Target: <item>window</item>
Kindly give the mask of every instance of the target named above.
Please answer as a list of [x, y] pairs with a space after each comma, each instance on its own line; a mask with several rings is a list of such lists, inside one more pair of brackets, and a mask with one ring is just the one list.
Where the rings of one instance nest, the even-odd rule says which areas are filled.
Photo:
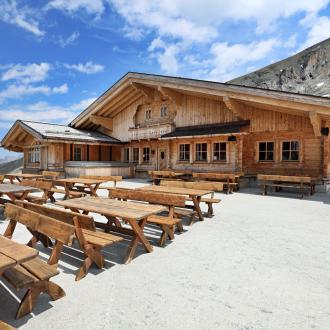
[[74, 145], [74, 149], [73, 158], [74, 161], [81, 161], [82, 159], [82, 150], [81, 146]]
[[299, 159], [299, 142], [297, 141], [285, 141], [283, 142], [282, 143], [282, 161], [298, 161]]
[[40, 147], [30, 149], [27, 153], [27, 157], [28, 163], [36, 163], [40, 162]]
[[168, 113], [168, 109], [166, 105], [162, 106], [161, 105], [160, 112], [160, 116], [162, 117], [166, 117]]
[[196, 146], [196, 161], [207, 161], [207, 143], [197, 143]]
[[190, 159], [190, 144], [180, 144], [179, 149], [179, 161], [189, 161]]
[[219, 142], [221, 143], [214, 143], [213, 146], [213, 160], [216, 161], [226, 161], [227, 157], [227, 143], [223, 142]]
[[148, 148], [143, 148], [143, 162], [148, 163], [146, 162], [150, 162], [150, 148], [146, 147]]
[[133, 162], [134, 162], [138, 163], [139, 161], [139, 148], [133, 148]]
[[146, 109], [145, 116], [146, 120], [152, 119], [151, 118], [151, 111], [149, 108], [147, 111]]
[[259, 142], [259, 161], [274, 161], [274, 142]]
[[129, 162], [129, 148], [124, 148], [124, 162]]

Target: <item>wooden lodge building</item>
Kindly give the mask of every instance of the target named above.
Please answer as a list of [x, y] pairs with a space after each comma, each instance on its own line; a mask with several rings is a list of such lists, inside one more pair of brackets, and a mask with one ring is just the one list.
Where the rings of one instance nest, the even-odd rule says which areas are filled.
[[128, 73], [102, 95], [67, 126], [31, 122], [18, 120], [4, 137], [1, 144], [6, 149], [24, 153], [24, 171], [56, 170], [65, 172], [67, 176], [76, 176], [80, 174], [136, 176], [146, 174], [148, 170], [159, 169], [190, 170], [204, 172], [243, 172], [247, 175], [253, 175], [257, 173], [295, 175], [305, 175], [317, 177], [328, 177], [330, 172], [329, 144], [330, 106], [329, 98], [268, 90], [221, 83], [163, 76], [135, 73]]

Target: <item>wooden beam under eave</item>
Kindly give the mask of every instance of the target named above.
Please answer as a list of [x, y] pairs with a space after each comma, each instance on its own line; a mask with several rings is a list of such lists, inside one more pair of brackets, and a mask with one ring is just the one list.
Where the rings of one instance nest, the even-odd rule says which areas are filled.
[[154, 102], [155, 98], [155, 90], [152, 88], [146, 86], [142, 84], [135, 82], [131, 82], [131, 86], [142, 93], [145, 96], [147, 100], [147, 102], [151, 103]]
[[108, 130], [112, 131], [113, 129], [113, 119], [111, 118], [94, 115], [91, 115], [89, 118], [91, 122], [97, 125], [99, 125], [107, 129]]
[[223, 99], [223, 101], [227, 108], [238, 118], [242, 118], [243, 112], [243, 110], [244, 106], [238, 102], [230, 98], [231, 97], [224, 96]]
[[309, 112], [309, 116], [311, 124], [312, 125], [315, 136], [320, 137], [321, 135], [321, 120], [319, 116], [316, 112]]
[[159, 85], [158, 90], [164, 97], [168, 97], [171, 101], [175, 103], [176, 105], [181, 106], [183, 105], [183, 101], [184, 95], [181, 93], [177, 92], [172, 89], [160, 86]]

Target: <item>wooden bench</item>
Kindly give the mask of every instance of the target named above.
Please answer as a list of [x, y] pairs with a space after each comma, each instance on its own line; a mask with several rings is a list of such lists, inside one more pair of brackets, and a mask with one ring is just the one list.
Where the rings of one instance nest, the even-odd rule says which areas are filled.
[[175, 217], [176, 211], [176, 207], [185, 207], [186, 200], [184, 196], [175, 195], [171, 194], [163, 194], [150, 192], [138, 191], [131, 189], [109, 189], [109, 198], [124, 200], [126, 201], [129, 200], [145, 202], [166, 206], [169, 208], [169, 213], [167, 217], [159, 215], [155, 215], [149, 216], [147, 222], [150, 223], [155, 224], [161, 227], [162, 233], [159, 242], [159, 246], [164, 246], [166, 241], [167, 236], [170, 240], [174, 240], [174, 230], [175, 226], [181, 233], [183, 229], [181, 220]]
[[42, 171], [43, 179], [45, 181], [54, 181], [60, 178], [61, 174], [60, 172], [50, 171]]
[[204, 173], [199, 173], [195, 172], [194, 174], [193, 172], [193, 178], [194, 178], [198, 181], [202, 180], [200, 179], [211, 181], [216, 181], [223, 182], [226, 189], [227, 194], [231, 193], [239, 189], [239, 179], [242, 174], [230, 173], [210, 173], [212, 172]]
[[16, 290], [27, 289], [27, 291], [22, 300], [16, 314], [16, 320], [32, 312], [41, 293], [46, 293], [50, 296], [52, 300], [57, 300], [65, 296], [64, 290], [58, 285], [50, 280], [53, 277], [60, 273], [58, 270], [42, 261], [39, 257], [26, 262], [4, 271], [2, 275]]
[[[43, 206], [25, 202], [17, 202], [18, 205], [22, 207], [27, 211], [39, 214], [45, 216], [63, 224], [72, 227], [79, 244], [86, 257], [82, 265], [76, 273], [76, 282], [86, 276], [90, 267], [94, 262], [100, 269], [104, 268], [104, 258], [102, 254], [102, 249], [123, 240], [123, 238], [109, 233], [106, 233], [96, 230], [94, 220], [92, 217], [78, 213], [67, 211], [59, 208]], [[49, 259], [49, 263], [53, 264], [57, 263], [59, 254], [55, 252], [55, 256]], [[55, 238], [53, 235], [49, 237]]]
[[[180, 181], [182, 182], [167, 180], [162, 180], [160, 184], [162, 186], [182, 187], [183, 188], [202, 189], [216, 191], [222, 191], [223, 189], [223, 183], [221, 182], [203, 181], [194, 182]], [[205, 197], [201, 198], [201, 202], [202, 202], [206, 203], [208, 207], [207, 216], [209, 217], [213, 216], [214, 212], [213, 211], [213, 204], [221, 203], [221, 199], [214, 198], [214, 193], [212, 193], [211, 197], [207, 198]], [[187, 210], [180, 210], [182, 217], [186, 211]]]
[[310, 195], [314, 194], [315, 190], [315, 181], [312, 177], [302, 176], [289, 176], [275, 175], [271, 175], [257, 174], [257, 178], [260, 182], [263, 189], [263, 196], [268, 194], [267, 187], [274, 187], [276, 192], [283, 188], [289, 188], [298, 189], [299, 195], [303, 198], [305, 190], [308, 190], [309, 194]]
[[[80, 175], [80, 178], [93, 179], [99, 180], [103, 180], [109, 182], [113, 182], [115, 187], [117, 186], [117, 182], [123, 181], [122, 180], [122, 176], [100, 176], [84, 175]], [[108, 189], [109, 187], [100, 186], [98, 189]]]
[[[65, 200], [67, 197], [67, 193], [65, 189], [59, 188], [55, 186], [53, 186], [49, 191], [49, 198], [54, 204], [56, 201], [56, 200], [54, 196], [55, 193], [65, 195]], [[78, 198], [86, 196], [87, 195], [83, 192], [69, 190], [69, 198]]]
[[42, 191], [42, 196], [37, 196], [32, 193], [28, 194], [26, 198], [26, 200], [30, 201], [31, 202], [41, 204], [46, 203], [49, 197], [49, 192], [52, 188], [53, 185], [52, 182], [48, 182], [37, 180], [24, 180], [18, 184], [22, 186], [28, 186], [36, 188]]

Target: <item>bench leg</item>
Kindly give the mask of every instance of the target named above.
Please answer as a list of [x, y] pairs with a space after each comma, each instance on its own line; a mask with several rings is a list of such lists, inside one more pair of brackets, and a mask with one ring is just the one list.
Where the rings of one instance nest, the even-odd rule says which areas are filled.
[[15, 220], [10, 220], [8, 225], [6, 229], [4, 234], [2, 235], [4, 236], [10, 239], [11, 239], [15, 230], [17, 223]]
[[87, 257], [84, 261], [82, 266], [77, 271], [75, 280], [78, 281], [83, 278], [87, 275], [89, 269], [93, 263], [94, 262], [100, 270], [104, 267], [104, 258], [99, 250], [93, 247], [88, 247], [84, 249], [83, 250]]
[[16, 319], [18, 319], [25, 315], [31, 313], [41, 293], [46, 293], [50, 296], [53, 301], [61, 298], [65, 296], [64, 290], [59, 286], [53, 282], [49, 281], [39, 281], [32, 286], [34, 287], [29, 288], [21, 302], [16, 315]]
[[172, 240], [174, 239], [174, 229], [166, 225], [162, 225], [161, 227], [162, 229], [162, 233], [159, 242], [159, 246], [164, 247], [166, 240], [167, 235], [171, 241]]
[[212, 203], [207, 203], [208, 207], [207, 217], [212, 217], [214, 213], [213, 211], [213, 207]]
[[177, 231], [181, 233], [183, 232], [183, 226], [181, 221], [177, 223], [176, 226]]

